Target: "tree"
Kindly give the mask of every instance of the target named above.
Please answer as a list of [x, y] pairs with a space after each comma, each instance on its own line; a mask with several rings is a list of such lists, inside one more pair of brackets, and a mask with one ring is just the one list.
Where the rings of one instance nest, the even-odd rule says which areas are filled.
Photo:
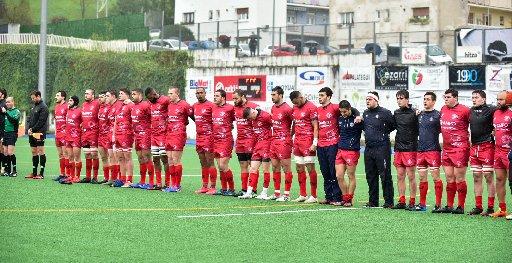
[[180, 29], [181, 31], [181, 41], [194, 41], [195, 39], [193, 32], [188, 28], [186, 26], [180, 25], [169, 25], [164, 27], [163, 38], [167, 39], [168, 38], [172, 38], [179, 39], [180, 37]]
[[81, 18], [83, 19], [85, 18], [85, 14], [88, 6], [91, 4], [91, 0], [80, 0], [80, 4]]
[[157, 11], [165, 11], [164, 24], [168, 25], [174, 23], [174, 4], [175, 0], [117, 0], [115, 8], [120, 14], [130, 14], [137, 13], [146, 12], [150, 10]]
[[116, 3], [115, 7], [118, 12], [123, 15], [128, 14], [140, 13], [144, 11], [145, 2], [147, 2], [147, 0], [118, 0]]
[[32, 25], [33, 21], [32, 21], [30, 4], [28, 0], [21, 0], [18, 6], [7, 6], [6, 11], [6, 17], [9, 23], [16, 23], [24, 25]]

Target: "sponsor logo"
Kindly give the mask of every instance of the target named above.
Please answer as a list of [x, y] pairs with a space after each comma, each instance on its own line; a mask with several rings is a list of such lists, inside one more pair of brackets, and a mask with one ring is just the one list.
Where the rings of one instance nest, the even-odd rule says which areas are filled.
[[416, 85], [420, 85], [422, 82], [423, 78], [423, 74], [419, 71], [415, 69], [413, 74], [412, 75], [412, 79], [414, 84]]
[[312, 85], [319, 85], [325, 83], [325, 75], [323, 72], [319, 71], [306, 71], [301, 73], [300, 72], [299, 76], [304, 82], [305, 83]]
[[206, 90], [209, 86], [209, 81], [207, 80], [199, 79], [195, 80], [191, 79], [189, 82], [190, 89], [205, 88]]

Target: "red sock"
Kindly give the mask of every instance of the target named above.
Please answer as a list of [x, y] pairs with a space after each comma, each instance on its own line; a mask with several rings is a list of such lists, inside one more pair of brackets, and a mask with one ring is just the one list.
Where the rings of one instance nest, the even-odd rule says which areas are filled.
[[104, 180], [108, 180], [107, 181], [111, 178], [110, 177], [109, 171], [110, 173], [110, 167], [108, 166], [103, 166]]
[[66, 176], [69, 177], [70, 177], [74, 176], [75, 172], [75, 166], [73, 162], [71, 162], [68, 160], [66, 167]]
[[416, 201], [415, 203], [415, 197], [410, 196], [409, 201], [409, 205], [415, 205]]
[[209, 168], [202, 168], [201, 172], [202, 182], [202, 187], [207, 188], [208, 186], [208, 180], [209, 172]]
[[270, 174], [269, 172], [265, 172], [264, 175], [263, 188], [269, 188], [270, 180]]
[[118, 178], [117, 169], [117, 165], [113, 164], [115, 165], [111, 165], [110, 167], [111, 171], [111, 180], [117, 180]]
[[128, 175], [127, 177], [127, 181], [131, 183], [133, 183], [133, 175]]
[[156, 185], [161, 186], [162, 182], [161, 170], [160, 169], [156, 169], [155, 171], [156, 181]]
[[449, 207], [453, 207], [454, 200], [457, 188], [457, 184], [454, 182], [450, 183], [447, 183], [446, 187], [447, 197], [447, 206]]
[[140, 163], [139, 166], [141, 176], [140, 180], [140, 184], [145, 184], [146, 180], [147, 167], [147, 163]]
[[75, 164], [75, 176], [79, 178], [81, 173], [82, 166], [82, 162], [78, 162], [76, 163]]
[[312, 197], [317, 198], [317, 175], [316, 170], [314, 170], [309, 173], [310, 178], [311, 196], [314, 196]]
[[475, 196], [475, 204], [476, 208], [483, 209], [482, 202], [482, 196]]
[[493, 195], [492, 197], [488, 197], [488, 208], [494, 208], [495, 197]]
[[241, 187], [243, 191], [246, 191], [247, 189], [249, 178], [250, 174], [246, 172], [242, 172], [241, 175]]
[[174, 166], [169, 165], [168, 169], [165, 170], [165, 187], [169, 187], [171, 183], [171, 169], [175, 168], [174, 167]]
[[62, 158], [60, 160], [59, 158], [60, 168], [60, 173], [61, 175], [65, 175], [66, 163], [66, 159]]
[[428, 182], [420, 182], [419, 186], [420, 196], [420, 205], [422, 206], [426, 206], [426, 198], [428, 190]]
[[226, 178], [228, 186], [228, 189], [232, 191], [236, 190], [235, 189], [234, 184], [233, 174], [231, 170], [228, 170], [226, 173]]
[[97, 157], [96, 159], [92, 159], [93, 176], [94, 180], [97, 180], [99, 171], [99, 160]]
[[86, 179], [91, 179], [92, 165], [92, 159], [86, 159]]
[[285, 194], [289, 194], [290, 188], [291, 190], [293, 176], [292, 172], [289, 172], [285, 173]]
[[210, 188], [216, 188], [217, 172], [216, 168], [214, 167], [210, 167], [209, 170], [209, 174]]
[[177, 186], [181, 186], [182, 175], [183, 173], [183, 168], [181, 164], [179, 164], [175, 166], [176, 185]]
[[281, 183], [281, 173], [279, 172], [275, 172], [273, 173], [273, 177], [274, 187], [275, 191], [280, 191]]
[[402, 204], [405, 204], [405, 197], [406, 196], [402, 195], [399, 197], [399, 201], [398, 202]]
[[434, 182], [435, 196], [436, 201], [435, 205], [440, 207], [441, 206], [441, 202], [443, 193], [443, 182], [442, 180], [438, 180]]
[[305, 171], [298, 173], [298, 179], [300, 191], [300, 195], [302, 196], [306, 196], [307, 195], [306, 184], [307, 176]]
[[345, 202], [350, 202], [350, 195], [348, 194], [343, 194], [342, 197], [342, 201]]
[[250, 186], [254, 189], [256, 189], [258, 184], [259, 174], [257, 173], [250, 173], [249, 182], [249, 186]]
[[502, 211], [506, 211], [507, 210], [506, 203], [504, 202], [500, 202], [499, 205], [500, 210]]
[[170, 186], [174, 187], [177, 186], [177, 182], [176, 169], [176, 165], [171, 165], [169, 166], [171, 182]]
[[456, 184], [458, 196], [458, 206], [462, 208], [464, 208], [465, 204], [465, 200], [467, 195], [467, 186], [466, 181], [461, 181], [463, 182], [459, 182]]
[[148, 161], [146, 164], [147, 168], [147, 170], [149, 177], [149, 183], [150, 185], [154, 185], [154, 179], [155, 175], [154, 166], [152, 161]]
[[222, 190], [227, 190], [226, 171], [225, 173], [225, 171], [221, 171], [220, 173], [221, 189]]

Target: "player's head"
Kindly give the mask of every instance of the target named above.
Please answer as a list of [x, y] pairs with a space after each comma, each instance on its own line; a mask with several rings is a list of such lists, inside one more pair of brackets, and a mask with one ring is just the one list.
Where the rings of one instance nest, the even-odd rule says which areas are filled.
[[57, 92], [55, 96], [56, 103], [59, 104], [66, 100], [67, 96], [66, 92], [62, 90], [61, 90]]
[[374, 91], [371, 91], [367, 93], [366, 98], [366, 105], [368, 109], [371, 109], [376, 108], [379, 104], [379, 96], [378, 92]]
[[272, 88], [271, 94], [272, 102], [275, 104], [281, 104], [283, 100], [284, 92], [284, 90], [279, 86], [275, 86], [277, 87]]
[[142, 89], [138, 88], [136, 88], [131, 90], [131, 95], [132, 101], [137, 102], [139, 102], [143, 100], [143, 93]]
[[444, 96], [445, 105], [449, 107], [454, 107], [458, 102], [458, 91], [454, 89], [450, 88], [445, 91]]
[[249, 108], [251, 107], [245, 107], [243, 113], [243, 118], [246, 119], [253, 120], [257, 117], [258, 111], [255, 109]]
[[106, 95], [106, 91], [100, 91], [98, 95], [98, 100], [100, 104], [105, 104], [106, 102], [107, 97]]
[[339, 110], [343, 118], [347, 118], [352, 115], [352, 113], [351, 108], [352, 108], [350, 103], [346, 100], [341, 100], [339, 104]]
[[246, 102], [247, 101], [245, 92], [240, 89], [236, 89], [233, 93], [233, 102], [235, 106], [241, 106], [245, 104]]
[[202, 87], [198, 87], [196, 90], [195, 95], [196, 93], [196, 97], [199, 102], [203, 102], [206, 101], [206, 92], [204, 88]]
[[109, 104], [113, 104], [117, 99], [117, 91], [113, 89], [111, 90], [107, 90], [105, 94], [106, 100], [107, 103]]
[[226, 101], [226, 92], [223, 90], [216, 90], [214, 94], [214, 103], [219, 106], [224, 104]]
[[474, 90], [472, 93], [472, 100], [473, 106], [477, 107], [482, 105], [486, 104], [486, 95], [485, 91], [481, 90]]
[[94, 89], [86, 89], [85, 92], [85, 101], [89, 102], [93, 100], [94, 100], [95, 94], [95, 93]]
[[2, 88], [0, 88], [0, 99], [3, 99], [7, 97], [8, 95], [6, 89]]
[[502, 110], [508, 109], [509, 105], [507, 105], [507, 91], [504, 90], [504, 91], [499, 92], [497, 96], [497, 107]]
[[319, 102], [321, 105], [325, 105], [329, 104], [333, 94], [333, 92], [329, 87], [325, 87], [319, 90]]
[[180, 98], [179, 93], [180, 95], [179, 88], [175, 87], [170, 87], [168, 91], [168, 95], [170, 99], [172, 102], [176, 102], [179, 101]]
[[429, 91], [424, 94], [423, 103], [425, 110], [427, 110], [428, 111], [433, 109], [435, 105], [436, 101], [436, 97], [437, 97], [435, 93], [430, 91]]
[[33, 90], [30, 95], [32, 102], [37, 103], [41, 101], [42, 100], [41, 96], [41, 92], [38, 90]]
[[292, 91], [290, 94], [290, 99], [293, 105], [300, 107], [305, 104], [305, 100], [301, 92], [297, 91]]
[[154, 88], [148, 87], [145, 91], [145, 95], [149, 102], [150, 101], [151, 103], [155, 103], [159, 97], [159, 95]]
[[127, 88], [121, 88], [119, 91], [119, 100], [123, 101], [128, 100], [129, 100], [130, 92]]
[[402, 90], [397, 91], [396, 95], [396, 99], [397, 101], [398, 107], [403, 108], [408, 106], [409, 104], [409, 92], [406, 90], [402, 89]]
[[74, 95], [75, 96], [71, 96], [68, 100], [68, 104], [69, 108], [71, 108], [78, 107], [79, 103], [79, 99], [78, 96]]
[[11, 109], [14, 108], [15, 103], [14, 102], [14, 98], [12, 97], [7, 97], [5, 103], [6, 101], [6, 107], [7, 109]]

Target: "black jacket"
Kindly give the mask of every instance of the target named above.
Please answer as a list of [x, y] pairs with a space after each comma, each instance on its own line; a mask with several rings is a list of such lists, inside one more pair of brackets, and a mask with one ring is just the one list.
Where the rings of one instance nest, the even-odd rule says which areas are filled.
[[373, 148], [371, 147], [389, 146], [390, 142], [389, 135], [395, 128], [395, 124], [394, 119], [392, 113], [388, 109], [378, 106], [376, 108], [370, 109], [365, 110], [363, 114], [363, 121], [365, 137], [365, 141], [366, 147]]
[[491, 105], [479, 105], [481, 106], [472, 107], [470, 110], [470, 121], [471, 143], [474, 144], [478, 144], [486, 142], [494, 142], [492, 134], [493, 128], [493, 117], [496, 107]]
[[5, 99], [1, 99], [3, 100], [0, 100], [0, 132], [1, 134], [4, 130], [5, 122], [4, 124], [5, 120], [5, 112], [4, 114], [1, 110], [1, 108], [6, 108], [6, 104]]
[[418, 145], [418, 132], [419, 134], [418, 119], [415, 108], [413, 110], [410, 106], [406, 108], [400, 108], [394, 111], [394, 117], [396, 125], [396, 131], [394, 150], [396, 151], [409, 152], [413, 152], [417, 151]]
[[32, 129], [33, 134], [34, 133], [46, 133], [48, 128], [48, 121], [49, 111], [47, 106], [42, 100], [38, 103], [33, 105], [31, 109], [29, 117], [27, 121], [28, 125], [27, 126], [28, 129]]

